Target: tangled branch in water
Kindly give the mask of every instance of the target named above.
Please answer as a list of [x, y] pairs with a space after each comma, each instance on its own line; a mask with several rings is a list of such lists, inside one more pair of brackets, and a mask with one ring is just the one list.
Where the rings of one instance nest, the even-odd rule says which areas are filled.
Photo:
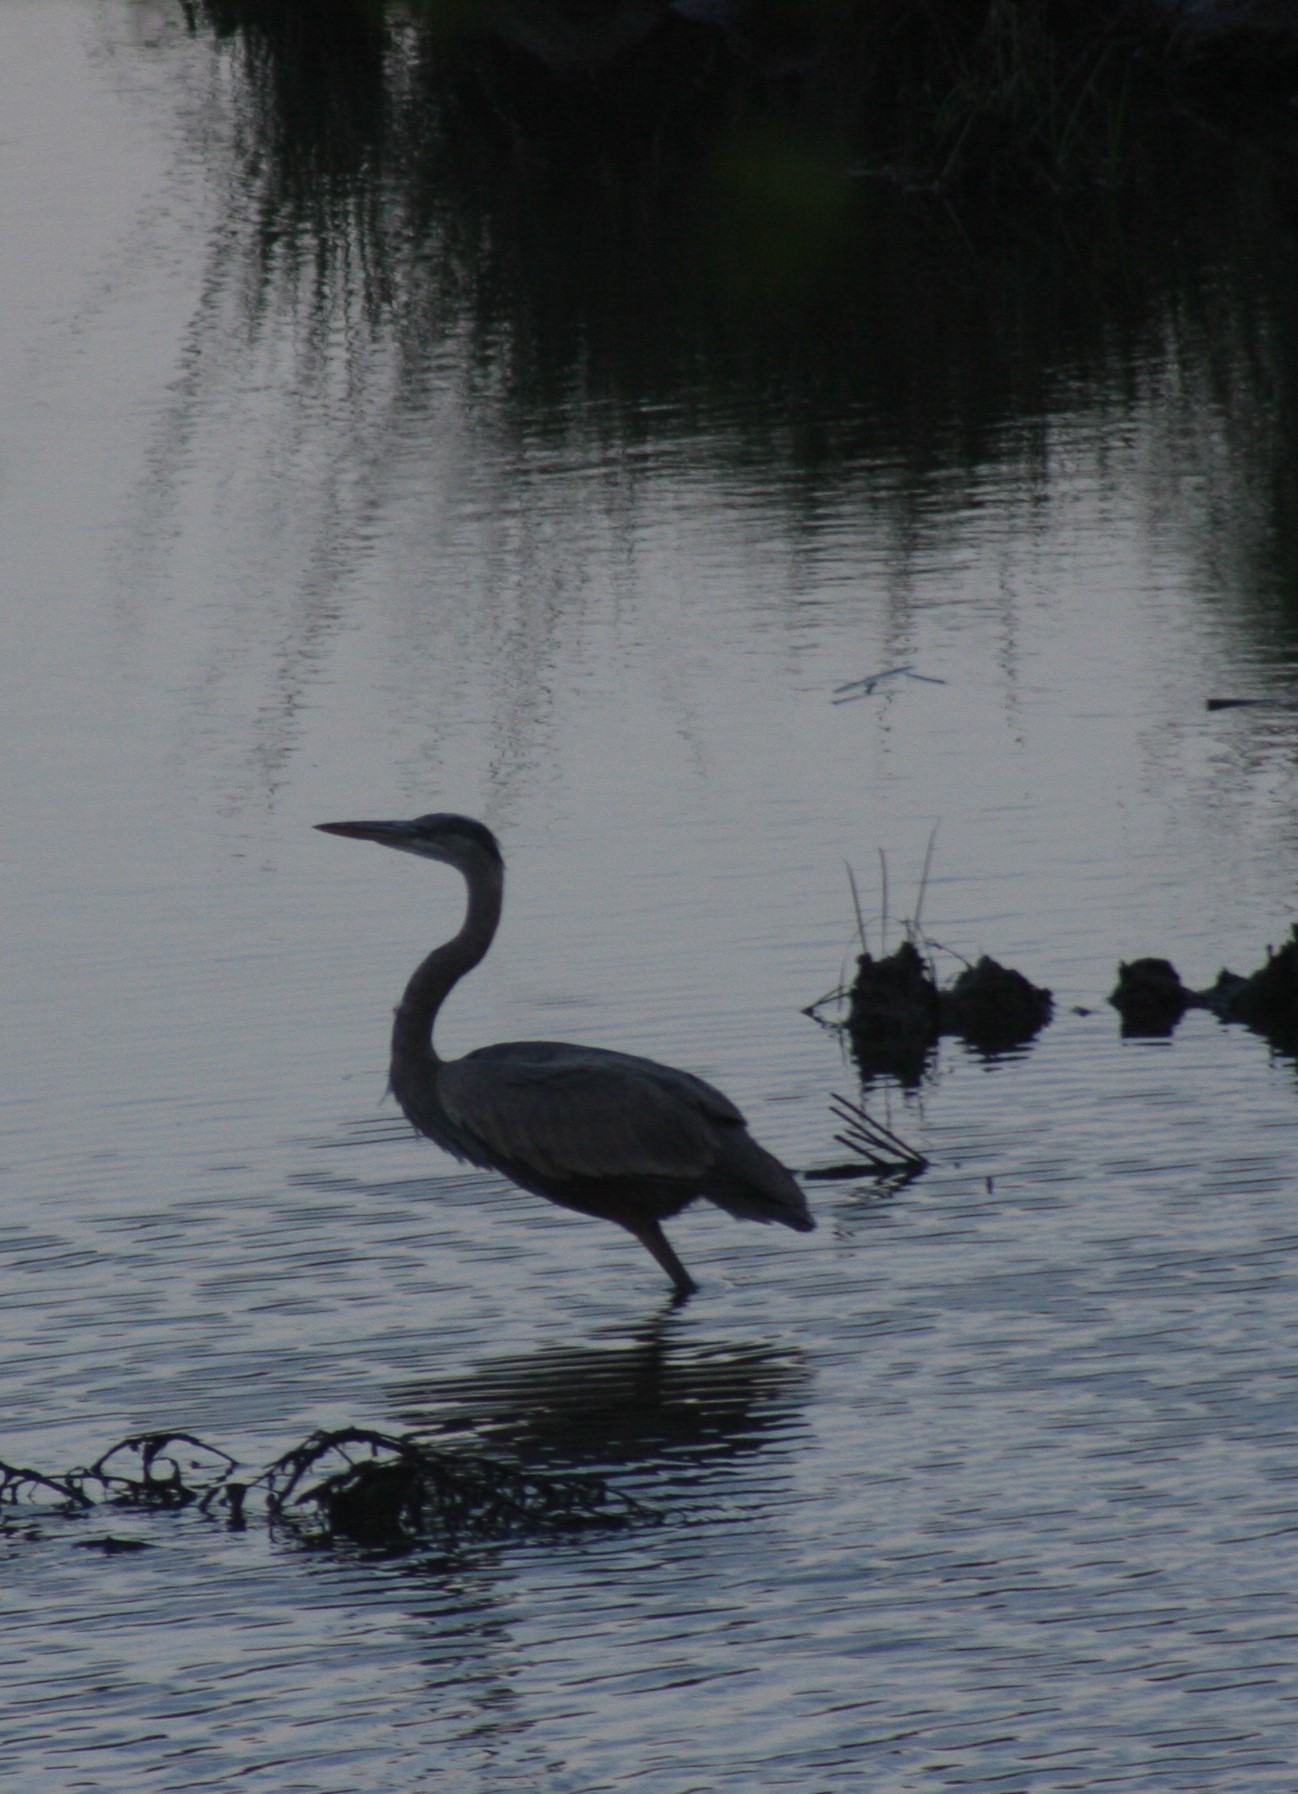
[[[317, 1432], [270, 1465], [257, 1482], [265, 1485], [268, 1511], [278, 1517], [303, 1504], [313, 1506], [324, 1520], [327, 1532], [369, 1543], [396, 1543], [434, 1536], [505, 1536], [536, 1531], [623, 1523], [652, 1516], [628, 1497], [614, 1494], [599, 1477], [543, 1476], [488, 1458], [436, 1451], [408, 1435], [394, 1436], [362, 1428]], [[332, 1462], [321, 1480], [298, 1492], [302, 1484]]]
[[605, 1527], [650, 1522], [658, 1516], [593, 1476], [539, 1474], [467, 1452], [439, 1450], [409, 1435], [396, 1436], [355, 1427], [314, 1432], [249, 1481], [236, 1478], [237, 1460], [190, 1433], [146, 1433], [121, 1440], [90, 1465], [56, 1477], [0, 1460], [0, 1508], [52, 1503], [65, 1513], [84, 1513], [97, 1507], [174, 1509], [192, 1506], [205, 1513], [223, 1511], [234, 1529], [246, 1526], [250, 1502], [259, 1505], [268, 1521], [285, 1523], [321, 1542], [337, 1539], [406, 1549], [431, 1539], [501, 1538], [585, 1527]]

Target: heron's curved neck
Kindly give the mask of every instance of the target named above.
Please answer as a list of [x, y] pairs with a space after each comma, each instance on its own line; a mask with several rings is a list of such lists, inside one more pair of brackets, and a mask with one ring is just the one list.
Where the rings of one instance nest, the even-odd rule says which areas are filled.
[[392, 1042], [392, 1067], [395, 1081], [403, 1067], [438, 1063], [432, 1040], [433, 1027], [442, 1003], [458, 981], [482, 960], [492, 943], [500, 918], [503, 894], [503, 866], [491, 865], [465, 874], [469, 901], [463, 926], [453, 938], [431, 951], [411, 976], [395, 1014]]

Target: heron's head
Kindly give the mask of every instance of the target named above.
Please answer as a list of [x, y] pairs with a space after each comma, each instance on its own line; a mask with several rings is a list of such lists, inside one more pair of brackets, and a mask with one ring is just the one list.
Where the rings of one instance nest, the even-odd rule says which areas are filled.
[[374, 841], [392, 848], [449, 864], [468, 876], [473, 871], [488, 866], [501, 867], [503, 863], [498, 841], [487, 827], [474, 819], [451, 813], [433, 813], [407, 821], [362, 821], [316, 824], [321, 831], [349, 838]]

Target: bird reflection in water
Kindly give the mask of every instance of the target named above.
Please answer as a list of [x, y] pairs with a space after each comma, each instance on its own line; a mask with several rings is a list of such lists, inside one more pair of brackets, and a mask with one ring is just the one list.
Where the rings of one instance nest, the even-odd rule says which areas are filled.
[[808, 1231], [815, 1226], [794, 1175], [750, 1136], [741, 1113], [721, 1092], [691, 1074], [630, 1054], [564, 1043], [527, 1041], [493, 1044], [453, 1061], [439, 1059], [431, 1038], [438, 1011], [455, 984], [487, 955], [499, 924], [505, 870], [498, 843], [483, 823], [455, 814], [429, 814], [410, 821], [357, 821], [316, 825], [326, 833], [371, 841], [449, 865], [461, 873], [468, 887], [467, 913], [459, 933], [430, 953], [412, 974], [396, 1013], [391, 1048], [391, 1088], [411, 1124], [457, 1159], [501, 1172], [519, 1186], [576, 1211], [614, 1221], [635, 1236], [667, 1272], [680, 1299], [698, 1288], [661, 1230], [661, 1223], [701, 1196], [737, 1217]]
[[754, 1452], [796, 1424], [808, 1372], [798, 1351], [749, 1342], [733, 1345], [671, 1339], [669, 1315], [617, 1343], [543, 1349], [528, 1355], [489, 1361], [465, 1376], [408, 1386], [393, 1393], [402, 1423], [424, 1438], [463, 1433], [520, 1464], [539, 1469], [689, 1469], [695, 1477], [703, 1468]]

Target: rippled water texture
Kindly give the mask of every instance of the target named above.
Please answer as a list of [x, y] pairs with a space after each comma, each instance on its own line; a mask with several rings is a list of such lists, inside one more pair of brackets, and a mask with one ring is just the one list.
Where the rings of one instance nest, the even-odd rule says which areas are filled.
[[[379, 1558], [189, 1514], [6, 1512], [0, 1532], [0, 1780], [15, 1790], [701, 1792], [1293, 1788], [1298, 1748], [1298, 1232], [1293, 1058], [1197, 1012], [1167, 1040], [1124, 1040], [1105, 1000], [1120, 958], [1167, 954], [1192, 985], [1256, 966], [1296, 915], [1294, 216], [1265, 174], [1206, 161], [1169, 200], [1070, 203], [993, 223], [859, 182], [842, 243], [755, 271], [722, 177], [671, 236], [673, 188], [619, 210], [617, 172], [516, 161], [472, 81], [407, 114], [419, 71], [308, 69], [311, 106], [260, 50], [167, 6], [10, 1], [0, 9], [4, 880], [0, 1458], [61, 1471], [140, 1429], [190, 1429], [258, 1467], [318, 1425], [413, 1429], [548, 1471], [596, 1470], [654, 1511], [655, 1525]], [[734, 1096], [764, 1143], [800, 1169], [836, 1159], [829, 1095], [860, 1090], [840, 1037], [800, 1013], [851, 968], [853, 866], [873, 947], [897, 942], [937, 823], [922, 918], [945, 973], [987, 951], [1055, 991], [1055, 1019], [1029, 1050], [991, 1059], [948, 1041], [918, 1092], [875, 1084], [870, 1101], [933, 1165], [893, 1197], [863, 1179], [810, 1185], [819, 1230], [803, 1238], [697, 1209], [670, 1230], [702, 1293], [673, 1311], [661, 1273], [629, 1238], [445, 1161], [383, 1102], [389, 1010], [419, 953], [459, 924], [461, 889], [449, 871], [312, 832], [317, 820], [440, 809], [481, 815], [502, 837], [510, 878], [501, 938], [443, 1018], [444, 1050], [537, 1034], [621, 1046], [694, 1068]], [[924, 674], [835, 706], [836, 685], [899, 664]]]

